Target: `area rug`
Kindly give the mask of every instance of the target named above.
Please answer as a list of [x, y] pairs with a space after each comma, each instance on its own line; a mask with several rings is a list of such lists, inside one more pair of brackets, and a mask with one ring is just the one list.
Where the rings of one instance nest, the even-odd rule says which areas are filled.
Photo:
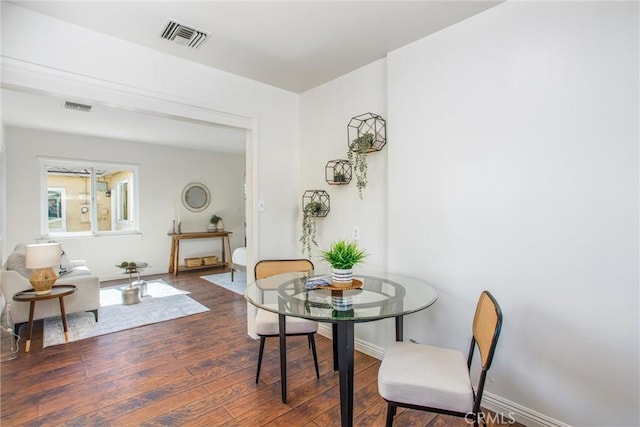
[[[93, 313], [75, 313], [67, 315], [67, 319], [70, 341], [75, 341], [155, 323], [161, 322], [208, 311], [209, 309], [188, 296], [186, 292], [172, 286], [161, 280], [147, 282], [147, 291], [149, 295], [141, 298], [141, 302], [133, 305], [122, 305], [121, 290], [129, 284], [100, 289], [100, 299], [99, 320], [96, 324]], [[60, 318], [50, 318], [44, 320], [44, 328], [43, 347], [47, 347], [65, 343], [62, 322]]]
[[244, 293], [246, 286], [246, 273], [235, 271], [234, 274], [234, 282], [231, 281], [231, 272], [211, 275], [201, 276], [201, 278], [223, 288], [227, 289], [240, 295], [244, 295]]

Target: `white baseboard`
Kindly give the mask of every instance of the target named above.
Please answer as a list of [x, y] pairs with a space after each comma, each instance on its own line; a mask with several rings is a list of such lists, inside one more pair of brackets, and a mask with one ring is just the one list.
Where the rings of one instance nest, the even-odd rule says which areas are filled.
[[[372, 344], [366, 341], [356, 338], [355, 341], [355, 350], [356, 350], [375, 358], [382, 361], [385, 351], [383, 348]], [[318, 333], [322, 336], [332, 340], [332, 328], [330, 324], [324, 323], [320, 323], [319, 326]]]
[[529, 427], [570, 427], [565, 423], [547, 416], [531, 409], [491, 393], [485, 392], [482, 401], [482, 407], [483, 407], [498, 414], [502, 414], [506, 420], [513, 419], [519, 423]]
[[331, 340], [332, 338], [332, 329], [330, 325], [331, 324], [324, 323], [320, 323], [318, 329], [318, 334], [322, 336]]
[[[552, 418], [516, 403], [485, 391], [482, 402], [482, 407], [499, 414], [505, 425], [508, 425], [510, 420], [514, 420], [521, 424], [530, 427], [570, 427], [568, 424]], [[380, 360], [384, 358], [385, 349], [360, 339], [355, 338], [355, 349], [363, 353]], [[323, 323], [319, 325], [318, 333], [328, 339], [332, 339], [332, 327], [328, 324]]]

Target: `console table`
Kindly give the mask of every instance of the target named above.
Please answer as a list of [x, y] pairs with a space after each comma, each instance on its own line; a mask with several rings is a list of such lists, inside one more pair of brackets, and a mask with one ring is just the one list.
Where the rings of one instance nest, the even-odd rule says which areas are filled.
[[[229, 238], [231, 232], [225, 231], [217, 231], [215, 232], [191, 232], [175, 234], [168, 233], [172, 238], [171, 249], [169, 263], [169, 273], [175, 275], [182, 271], [207, 268], [224, 267], [231, 268], [231, 254]], [[188, 267], [184, 265], [179, 265], [179, 249], [181, 240], [196, 239], [213, 239], [215, 238], [222, 239], [222, 258], [223, 262], [211, 265], [205, 265], [193, 267]]]

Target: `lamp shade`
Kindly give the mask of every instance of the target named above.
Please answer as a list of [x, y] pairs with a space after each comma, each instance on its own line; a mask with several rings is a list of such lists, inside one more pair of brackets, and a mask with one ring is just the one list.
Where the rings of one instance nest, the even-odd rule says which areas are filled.
[[28, 269], [35, 269], [52, 267], [60, 265], [62, 248], [60, 243], [45, 243], [41, 244], [31, 244], [25, 246], [25, 267]]

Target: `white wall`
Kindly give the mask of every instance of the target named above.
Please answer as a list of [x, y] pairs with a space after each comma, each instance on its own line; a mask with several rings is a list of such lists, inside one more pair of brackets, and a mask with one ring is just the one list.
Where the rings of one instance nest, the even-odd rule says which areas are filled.
[[[329, 185], [325, 179], [325, 167], [328, 161], [338, 159], [347, 159], [348, 144], [347, 125], [352, 117], [368, 112], [380, 115], [386, 119], [386, 61], [383, 59], [361, 68], [328, 83], [300, 94], [300, 173], [297, 226], [298, 236], [301, 236], [302, 208], [302, 196], [305, 190], [319, 189], [327, 191], [330, 196], [330, 213], [325, 217], [316, 219], [318, 248], [312, 247], [312, 259], [317, 269], [328, 272], [329, 266], [318, 256], [320, 250], [328, 249], [333, 241], [344, 239], [351, 240], [353, 227], [358, 225], [361, 235], [358, 244], [369, 253], [365, 263], [356, 267], [355, 272], [386, 272], [386, 216], [386, 201], [387, 147], [378, 152], [367, 154], [368, 174], [368, 183], [361, 200], [358, 194], [355, 175], [349, 185]], [[373, 347], [373, 353], [385, 343], [387, 336], [394, 337], [393, 332], [388, 334], [380, 333], [380, 327], [393, 331], [392, 321], [356, 325], [356, 338]], [[298, 243], [297, 257], [301, 256], [302, 245]]]
[[[386, 255], [384, 251], [386, 212], [384, 207], [386, 199], [386, 148], [367, 155], [368, 171], [368, 184], [363, 193], [363, 200], [358, 197], [355, 174], [349, 185], [329, 185], [325, 179], [325, 167], [328, 161], [338, 159], [347, 159], [348, 144], [347, 125], [352, 117], [369, 112], [386, 117], [386, 60], [380, 60], [343, 76], [329, 83], [300, 94], [300, 175], [298, 209], [298, 234], [301, 235], [302, 207], [302, 196], [305, 190], [318, 189], [327, 191], [330, 196], [331, 210], [327, 217], [317, 219], [319, 247], [313, 250], [314, 261], [322, 267], [329, 268], [317, 256], [320, 249], [327, 249], [331, 242], [340, 239], [351, 239], [353, 225], [359, 226], [361, 233], [360, 244], [364, 247], [374, 247], [362, 268], [383, 272]], [[298, 250], [303, 249], [299, 243]]]
[[[71, 259], [85, 259], [94, 273], [102, 279], [122, 278], [121, 271], [114, 266], [125, 260], [149, 262], [150, 267], [145, 273], [164, 273], [168, 268], [171, 239], [167, 234], [180, 210], [183, 231], [204, 231], [213, 212], [223, 217], [226, 230], [233, 233], [230, 239], [232, 248], [243, 246], [242, 183], [245, 161], [244, 155], [185, 149], [159, 145], [6, 127], [7, 175], [7, 201], [6, 208], [8, 228], [7, 237], [7, 256], [18, 242], [34, 243], [40, 236], [40, 157], [123, 162], [139, 165], [139, 214], [141, 234], [93, 237], [63, 238], [59, 239]], [[205, 183], [212, 194], [212, 203], [204, 212], [196, 213], [187, 211], [180, 203], [180, 195], [184, 185], [194, 181]], [[221, 240], [207, 240], [182, 242], [180, 257], [214, 254], [221, 256]]]
[[389, 147], [389, 269], [411, 273], [432, 283], [441, 295], [436, 305], [409, 322], [404, 337], [466, 349], [474, 304], [481, 290], [489, 289], [503, 306], [504, 327], [487, 388], [490, 393], [566, 423], [581, 426], [638, 425], [639, 333], [638, 302], [638, 136], [638, 2], [508, 2], [388, 55]]
[[[253, 119], [255, 147], [250, 147], [251, 154], [255, 152], [256, 172], [250, 184], [257, 197], [265, 198], [267, 209], [258, 216], [254, 206], [250, 206], [250, 214], [259, 227], [257, 256], [265, 258], [279, 256], [283, 253], [293, 254], [296, 250], [297, 186], [297, 165], [298, 141], [298, 96], [292, 93], [171, 56], [73, 25], [2, 2], [2, 55], [5, 60], [49, 71], [50, 75], [42, 76], [29, 71], [11, 73], [3, 69], [3, 80], [11, 84], [59, 93], [64, 89], [69, 92], [68, 80], [91, 81], [95, 91], [79, 91], [76, 96], [83, 100], [103, 87], [117, 86], [121, 93], [121, 103], [129, 102], [131, 93], [144, 92], [151, 99], [168, 99], [178, 108], [182, 104], [204, 108], [208, 111], [228, 113]], [[24, 28], [38, 29], [24, 38]]]

